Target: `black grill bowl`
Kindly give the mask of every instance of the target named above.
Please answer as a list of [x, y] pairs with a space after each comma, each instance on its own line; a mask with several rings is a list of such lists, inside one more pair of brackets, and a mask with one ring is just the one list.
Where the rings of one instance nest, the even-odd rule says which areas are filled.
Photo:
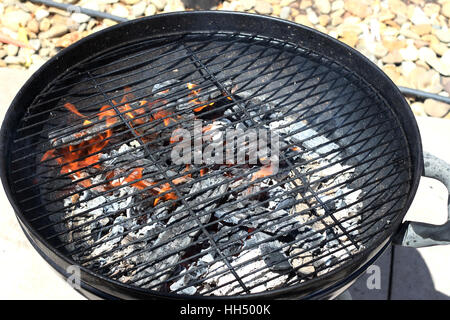
[[[220, 12], [182, 12], [129, 21], [94, 34], [61, 51], [34, 74], [18, 93], [7, 113], [1, 129], [1, 148], [0, 167], [3, 186], [26, 235], [39, 253], [64, 276], [68, 277], [67, 266], [79, 264], [70, 253], [71, 248], [63, 245], [69, 240], [66, 225], [59, 222], [64, 218], [63, 205], [51, 190], [62, 189], [71, 179], [55, 179], [60, 173], [53, 167], [47, 167], [39, 161], [45, 151], [49, 149], [48, 132], [70, 126], [75, 117], [61, 106], [66, 102], [73, 102], [80, 111], [88, 115], [98, 113], [98, 107], [122, 96], [118, 88], [129, 87], [138, 96], [147, 94], [145, 88], [169, 79], [166, 70], [175, 70], [178, 81], [214, 84], [225, 94], [231, 94], [223, 82], [232, 78], [235, 84], [246, 82], [274, 94], [264, 97], [265, 101], [273, 100], [275, 104], [302, 105], [295, 113], [320, 133], [337, 142], [346, 165], [355, 167], [355, 175], [361, 174], [362, 179], [350, 182], [362, 191], [362, 215], [369, 222], [361, 228], [358, 240], [365, 247], [327, 273], [279, 288], [258, 293], [245, 293], [220, 298], [332, 298], [347, 287], [382, 253], [397, 230], [415, 194], [423, 167], [422, 151], [419, 132], [413, 114], [400, 92], [387, 76], [358, 52], [334, 39], [309, 28], [274, 18], [242, 13]], [[82, 292], [88, 296], [92, 295], [107, 298], [185, 298], [189, 296], [146, 289], [137, 285], [126, 284], [103, 274], [94, 266], [81, 266]], [[231, 96], [232, 104], [242, 106], [242, 97]], [[299, 173], [303, 183], [307, 184], [308, 174]], [[326, 211], [333, 213], [334, 209], [322, 204]], [[198, 294], [195, 298], [218, 298]], [[345, 235], [346, 230], [337, 224]]]

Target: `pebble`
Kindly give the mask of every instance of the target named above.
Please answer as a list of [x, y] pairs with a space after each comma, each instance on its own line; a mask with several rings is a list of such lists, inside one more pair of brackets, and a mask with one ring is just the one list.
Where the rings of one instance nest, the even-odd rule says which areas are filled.
[[352, 47], [356, 47], [355, 46], [358, 41], [358, 36], [356, 32], [349, 30], [347, 30], [342, 33], [342, 37], [340, 40], [348, 45]]
[[41, 21], [42, 19], [47, 17], [49, 16], [49, 12], [47, 10], [43, 9], [42, 10], [41, 8], [37, 10], [34, 14], [35, 14], [35, 18], [37, 21]]
[[51, 21], [47, 18], [43, 18], [45, 19], [42, 19], [39, 25], [39, 30], [42, 32], [48, 31], [49, 30], [51, 26]]
[[5, 48], [7, 55], [12, 56], [18, 55], [17, 54], [19, 50], [19, 47], [12, 44], [9, 44], [5, 46]]
[[331, 5], [329, 1], [330, 0], [317, 0], [314, 2], [317, 8], [320, 12], [320, 13], [325, 14], [329, 14], [331, 10]]
[[134, 17], [138, 17], [144, 15], [147, 5], [145, 1], [141, 1], [132, 6], [132, 13]]
[[320, 15], [319, 18], [319, 23], [320, 25], [325, 27], [329, 23], [330, 19], [329, 15]]
[[430, 47], [434, 52], [440, 56], [444, 55], [446, 51], [450, 50], [444, 43], [438, 42], [435, 42], [431, 43]]
[[440, 8], [439, 4], [433, 3], [426, 3], [424, 6], [424, 11], [427, 16], [430, 17], [433, 15], [438, 15], [440, 11], [441, 8]]
[[312, 6], [312, 1], [310, 0], [302, 0], [300, 4], [300, 9], [304, 10]]
[[288, 6], [293, 3], [297, 1], [295, 0], [281, 0], [280, 5], [283, 6]]
[[155, 5], [153, 4], [149, 4], [146, 8], [144, 14], [146, 16], [151, 16], [155, 14], [156, 14], [157, 9]]
[[4, 58], [7, 54], [7, 51], [3, 49], [0, 49], [0, 59]]
[[27, 29], [30, 31], [34, 33], [38, 33], [39, 31], [39, 22], [35, 19], [31, 19], [27, 24]]
[[50, 55], [51, 49], [47, 47], [46, 47], [39, 49], [39, 56], [43, 57], [44, 58], [48, 57]]
[[372, 13], [372, 7], [371, 9], [372, 2], [368, 0], [345, 0], [344, 4], [344, 8], [351, 13], [356, 16], [362, 18], [364, 18], [368, 16]]
[[63, 25], [54, 25], [56, 26], [52, 26], [48, 31], [42, 32], [39, 34], [39, 38], [41, 39], [45, 39], [59, 37], [69, 32], [69, 28], [67, 26]]
[[332, 2], [331, 7], [331, 11], [336, 11], [341, 9], [345, 9], [344, 8], [345, 5], [343, 0], [336, 0]]
[[448, 1], [444, 3], [441, 10], [442, 13], [445, 17], [450, 18], [450, 1]]
[[12, 56], [8, 55], [2, 60], [4, 60], [6, 64], [16, 65], [25, 64], [25, 58], [21, 56]]
[[418, 25], [426, 24], [430, 24], [430, 20], [421, 8], [416, 6], [417, 7], [414, 7], [412, 16], [410, 18], [413, 24]]
[[39, 50], [41, 47], [41, 41], [38, 39], [33, 39], [29, 40], [29, 43], [32, 48], [36, 51], [40, 51]]
[[413, 25], [410, 30], [417, 34], [421, 36], [426, 34], [430, 34], [432, 30], [432, 28], [430, 24], [421, 24], [417, 25]]
[[120, 0], [120, 2], [124, 3], [126, 5], [133, 5], [139, 2], [141, 0]]
[[394, 50], [390, 52], [384, 57], [383, 56], [382, 62], [383, 62], [387, 64], [392, 64], [401, 63], [403, 58], [402, 57], [399, 51], [400, 50]]
[[406, 77], [409, 77], [410, 73], [417, 68], [415, 63], [411, 61], [405, 61], [401, 63], [400, 70], [401, 74]]
[[72, 19], [76, 22], [80, 24], [88, 22], [91, 17], [88, 15], [82, 13], [74, 12], [71, 16]]
[[450, 109], [450, 105], [431, 99], [426, 99], [424, 102], [424, 109], [427, 114], [433, 117], [443, 117]]
[[65, 48], [69, 46], [75, 42], [81, 39], [81, 33], [77, 31], [75, 31], [70, 33], [69, 33], [58, 39], [56, 43], [55, 42], [56, 47], [60, 47]]
[[413, 112], [416, 116], [427, 116], [427, 115], [424, 108], [424, 104], [420, 102], [415, 102], [410, 105], [410, 106]]
[[450, 42], [450, 29], [446, 28], [444, 29], [440, 29], [435, 31], [435, 34], [438, 39], [443, 42], [448, 43]]
[[22, 10], [13, 10], [11, 11], [6, 11], [1, 18], [1, 21], [2, 25], [14, 31], [18, 31], [19, 27], [25, 27], [30, 19], [31, 19], [31, 14]]
[[316, 13], [310, 8], [309, 7], [306, 11], [308, 19], [312, 24], [317, 24], [319, 23], [319, 19]]
[[450, 94], [450, 77], [441, 77], [441, 82], [443, 86], [445, 91], [449, 94]]
[[161, 10], [159, 11], [163, 10], [166, 5], [166, 0], [153, 0], [149, 1], [157, 8], [155, 9]]
[[112, 10], [111, 9], [111, 14], [119, 16], [124, 18], [128, 17], [129, 13], [127, 8], [123, 5], [119, 3], [115, 3], [117, 4], [114, 4]]
[[254, 9], [255, 9], [256, 12], [260, 14], [264, 14], [268, 15], [272, 13], [273, 10], [271, 4], [263, 0], [256, 0]]
[[291, 8], [286, 6], [284, 7], [282, 7], [280, 13], [280, 18], [284, 19], [288, 19], [290, 15], [291, 12]]
[[419, 55], [420, 59], [424, 61], [437, 71], [443, 75], [446, 76], [450, 76], [450, 50], [447, 50], [444, 54], [440, 59], [438, 58], [433, 50], [427, 47], [423, 47], [419, 49]]
[[302, 14], [295, 16], [295, 21], [296, 23], [304, 25], [309, 26], [311, 27], [312, 25], [307, 16], [305, 15], [300, 15]]
[[418, 59], [419, 55], [418, 49], [412, 44], [411, 44], [404, 48], [400, 49], [399, 52], [403, 60], [410, 61], [414, 61]]
[[184, 4], [179, 0], [167, 0], [166, 6], [164, 7], [164, 11], [169, 12], [180, 11], [184, 11], [185, 9]]
[[384, 57], [388, 53], [388, 49], [381, 43], [376, 43], [374, 48], [373, 53], [374, 54], [376, 58], [380, 59]]

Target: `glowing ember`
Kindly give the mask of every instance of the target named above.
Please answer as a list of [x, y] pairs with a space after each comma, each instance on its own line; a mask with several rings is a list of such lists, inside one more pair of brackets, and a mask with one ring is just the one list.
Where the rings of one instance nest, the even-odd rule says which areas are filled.
[[214, 102], [208, 103], [199, 101], [198, 97], [196, 97], [199, 93], [200, 93], [201, 89], [194, 90], [193, 88], [197, 87], [197, 84], [187, 83], [187, 86], [191, 91], [192, 92], [187, 95], [190, 97], [195, 97], [195, 98], [189, 101], [190, 102], [200, 106], [201, 103], [201, 106], [193, 109], [195, 112], [199, 112], [205, 108], [209, 106], [213, 106], [214, 104]]
[[154, 204], [152, 205], [156, 206], [158, 202], [162, 199], [167, 200], [173, 200], [177, 199], [177, 197], [174, 192], [164, 193], [171, 190], [169, 183], [165, 183], [157, 187], [153, 188], [158, 191], [158, 194], [166, 193], [161, 197], [157, 197], [154, 201]]
[[265, 177], [269, 176], [273, 174], [273, 169], [272, 165], [268, 165], [263, 167], [258, 171], [253, 174], [251, 180], [252, 181], [256, 180], [256, 179]]
[[80, 117], [84, 117], [82, 118], [86, 117], [86, 116], [80, 113], [74, 105], [70, 103], [66, 103], [65, 105], [64, 103], [64, 107], [73, 113], [79, 116]]

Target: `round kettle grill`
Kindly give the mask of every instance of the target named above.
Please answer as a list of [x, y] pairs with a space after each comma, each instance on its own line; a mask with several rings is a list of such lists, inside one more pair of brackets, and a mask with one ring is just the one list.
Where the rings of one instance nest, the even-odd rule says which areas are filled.
[[[39, 253], [65, 277], [69, 277], [68, 266], [80, 268], [82, 294], [107, 298], [332, 298], [342, 292], [379, 256], [392, 240], [405, 245], [418, 246], [448, 243], [448, 224], [436, 228], [425, 224], [402, 222], [423, 174], [440, 179], [449, 186], [447, 164], [427, 154], [425, 174], [420, 136], [414, 116], [399, 90], [385, 74], [358, 52], [334, 39], [307, 27], [269, 17], [232, 12], [185, 12], [160, 15], [127, 22], [96, 33], [63, 50], [37, 71], [18, 93], [7, 113], [1, 131], [1, 175], [4, 188], [26, 235]], [[200, 151], [230, 130], [277, 133], [279, 151], [276, 170], [263, 156], [250, 163], [211, 163], [205, 158], [180, 164], [173, 161], [172, 150], [183, 141], [173, 133], [178, 129], [200, 134]], [[251, 158], [252, 150], [246, 140], [237, 141], [237, 147]]]

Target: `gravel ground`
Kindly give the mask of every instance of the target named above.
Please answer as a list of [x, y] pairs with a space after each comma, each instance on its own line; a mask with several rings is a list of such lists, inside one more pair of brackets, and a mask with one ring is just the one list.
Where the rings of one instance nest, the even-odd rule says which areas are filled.
[[[309, 26], [340, 40], [358, 50], [379, 66], [396, 84], [446, 96], [450, 95], [450, 0], [427, 1], [423, 0], [297, 0], [228, 0], [211, 9], [222, 10], [243, 11], [275, 16]], [[0, 67], [17, 68], [24, 69], [48, 59], [67, 46], [92, 33], [116, 24], [113, 20], [105, 19], [95, 19], [83, 14], [12, 0], [4, 0], [0, 4]], [[131, 19], [167, 12], [188, 10], [181, 0], [64, 0], [63, 2], [109, 13]], [[409, 99], [411, 107], [415, 115], [450, 118], [450, 105], [431, 100], [417, 101]]]

